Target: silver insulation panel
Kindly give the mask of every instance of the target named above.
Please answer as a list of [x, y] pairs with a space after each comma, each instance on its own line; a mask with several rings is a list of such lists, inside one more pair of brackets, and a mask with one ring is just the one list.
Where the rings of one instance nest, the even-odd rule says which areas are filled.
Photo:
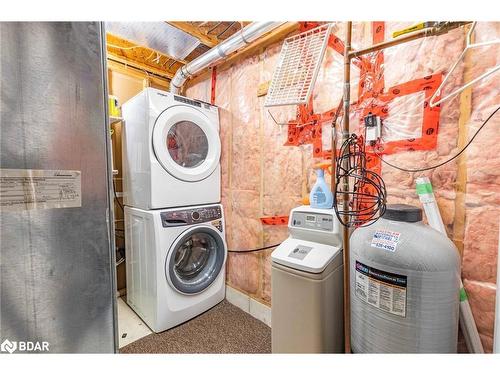
[[51, 22], [43, 23], [28, 22], [24, 23], [0, 23], [1, 123], [0, 165], [1, 169], [43, 175], [53, 171], [77, 171], [81, 182], [73, 184], [74, 191], [78, 190], [81, 200], [72, 200], [68, 206], [49, 202], [41, 205], [14, 205], [8, 210], [1, 210], [0, 219], [0, 339], [14, 341], [47, 341], [51, 353], [114, 352], [116, 348], [114, 245], [110, 227], [113, 219], [110, 207], [109, 134], [107, 127], [107, 104], [103, 49], [103, 25], [96, 22], [79, 22], [75, 23]]
[[155, 50], [163, 53], [178, 60], [184, 60], [200, 43], [198, 39], [164, 22], [106, 22], [106, 31], [114, 35], [121, 37], [139, 45], [148, 47]]

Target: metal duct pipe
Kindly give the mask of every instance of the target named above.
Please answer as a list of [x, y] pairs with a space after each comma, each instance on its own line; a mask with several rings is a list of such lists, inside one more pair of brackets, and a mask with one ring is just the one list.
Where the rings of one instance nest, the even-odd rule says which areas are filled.
[[221, 43], [182, 67], [175, 74], [170, 83], [170, 92], [176, 94], [180, 92], [182, 87], [187, 80], [197, 74], [204, 69], [219, 62], [237, 50], [251, 43], [258, 38], [284, 24], [286, 22], [253, 22]]

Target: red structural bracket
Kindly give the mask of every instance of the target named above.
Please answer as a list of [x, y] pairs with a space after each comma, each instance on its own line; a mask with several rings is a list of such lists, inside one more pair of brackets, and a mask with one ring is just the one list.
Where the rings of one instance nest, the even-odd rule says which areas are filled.
[[216, 83], [217, 71], [216, 66], [214, 66], [212, 67], [211, 78], [211, 104], [214, 105], [215, 105], [216, 95]]
[[[377, 153], [392, 154], [400, 151], [431, 150], [436, 148], [440, 114], [440, 106], [430, 107], [428, 100], [438, 88], [442, 80], [442, 73], [431, 75], [394, 86], [386, 90], [384, 75], [384, 54], [382, 50], [353, 60], [353, 64], [360, 69], [360, 78], [358, 86], [358, 101], [351, 104], [352, 110], [359, 115], [359, 130], [364, 129], [364, 119], [369, 112], [385, 119], [389, 116], [389, 104], [397, 98], [422, 92], [426, 92], [423, 107], [422, 136], [417, 139], [406, 139], [387, 142], [377, 146]], [[337, 112], [342, 110], [342, 101], [338, 107], [320, 114], [314, 113], [312, 95], [308, 104], [298, 106], [296, 119], [288, 122], [288, 138], [285, 146], [296, 146], [307, 144], [313, 144], [313, 157], [328, 159], [332, 157], [332, 150], [323, 150], [322, 132], [322, 126], [326, 123], [330, 124]], [[367, 168], [379, 174], [381, 173], [381, 161], [374, 153], [373, 147], [366, 146]], [[372, 22], [372, 42], [376, 44], [384, 41], [385, 31], [385, 22]], [[340, 38], [331, 33], [328, 43], [328, 46], [340, 54], [344, 55], [344, 44]], [[320, 23], [308, 22], [302, 22], [300, 28], [301, 32], [317, 27]], [[371, 187], [365, 186], [365, 192], [370, 192]], [[262, 218], [261, 222], [268, 224], [263, 221], [268, 218]]]
[[[360, 114], [360, 126], [363, 127], [363, 120], [369, 112], [378, 115], [383, 119], [389, 116], [389, 105], [391, 101], [399, 97], [425, 91], [427, 98], [431, 97], [441, 82], [442, 77], [441, 73], [414, 80], [392, 87], [385, 92], [384, 67], [384, 53], [381, 51], [361, 57], [352, 62], [360, 69], [360, 78], [358, 86], [358, 101], [351, 105], [352, 109]], [[322, 144], [322, 128], [323, 124], [331, 122], [338, 108], [334, 108], [321, 114], [314, 113], [312, 96], [308, 104], [298, 106], [296, 119], [288, 123], [288, 137], [285, 145], [292, 146], [307, 144], [313, 144], [313, 158], [331, 158], [332, 150], [323, 150]], [[410, 139], [387, 142], [379, 148], [379, 152], [388, 154], [403, 150], [429, 150], [436, 147], [439, 122], [440, 106], [431, 108], [425, 100], [423, 111], [422, 138]], [[385, 22], [372, 22], [373, 43], [379, 43], [384, 40]], [[342, 55], [344, 43], [335, 35], [331, 33], [328, 45]], [[299, 31], [304, 31], [318, 26], [320, 23], [310, 22], [302, 22]], [[379, 170], [378, 162], [374, 160], [374, 168]], [[368, 152], [374, 151], [368, 148]]]
[[[297, 114], [296, 119], [288, 122], [288, 137], [285, 146], [297, 146], [305, 144], [313, 144], [313, 157], [331, 159], [332, 151], [330, 150], [324, 151], [322, 143], [323, 124], [331, 122], [338, 108], [336, 107], [322, 113], [314, 113], [312, 95], [308, 104], [299, 105], [297, 109]], [[344, 55], [344, 42], [333, 33], [329, 35], [328, 46], [340, 54]], [[321, 25], [317, 22], [300, 22], [299, 31], [302, 32], [312, 29]], [[361, 68], [362, 62], [362, 58], [357, 58], [353, 60], [353, 64]], [[338, 106], [342, 106], [341, 102]]]
[[261, 217], [260, 219], [262, 224], [267, 225], [287, 225], [289, 220], [289, 216], [272, 216], [268, 217]]
[[376, 104], [372, 103], [362, 109], [362, 119], [370, 112], [379, 116], [383, 119], [387, 118], [389, 115], [386, 105], [396, 98], [421, 92], [424, 92], [426, 99], [423, 104], [422, 136], [419, 138], [413, 138], [386, 142], [377, 147], [377, 152], [383, 154], [392, 154], [400, 151], [431, 150], [436, 148], [440, 116], [440, 106], [432, 107], [429, 105], [428, 100], [438, 88], [442, 80], [442, 73], [437, 73], [426, 77], [414, 80], [389, 88], [387, 92], [380, 94], [376, 99]]
[[313, 107], [313, 100], [311, 96], [307, 105], [299, 105], [297, 109], [297, 115], [296, 120], [290, 121], [288, 124], [288, 137], [285, 145], [292, 146], [290, 145], [297, 146], [304, 144], [313, 144], [313, 152], [316, 158], [317, 157], [321, 156], [322, 146], [322, 123], [332, 119], [333, 113], [329, 112], [325, 114], [315, 114]]

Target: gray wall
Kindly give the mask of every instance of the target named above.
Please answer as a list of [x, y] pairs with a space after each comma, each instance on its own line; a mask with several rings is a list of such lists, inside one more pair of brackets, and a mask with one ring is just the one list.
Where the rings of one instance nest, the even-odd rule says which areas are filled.
[[103, 53], [103, 32], [101, 23], [0, 23], [1, 119], [0, 169], [81, 170], [82, 207], [5, 211], [1, 211], [0, 294], [0, 340], [8, 339], [12, 341], [40, 340], [50, 342], [50, 352], [114, 352], [116, 347], [115, 297], [114, 245], [110, 230], [113, 217], [110, 207], [109, 141], [107, 135], [107, 108]]

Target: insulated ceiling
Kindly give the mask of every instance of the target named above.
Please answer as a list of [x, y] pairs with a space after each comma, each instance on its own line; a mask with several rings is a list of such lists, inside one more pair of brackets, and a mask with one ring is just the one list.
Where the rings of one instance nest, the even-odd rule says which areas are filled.
[[106, 22], [106, 31], [135, 43], [139, 45], [146, 46], [157, 51], [165, 54], [177, 60], [184, 60], [200, 43], [198, 39], [164, 22]]

